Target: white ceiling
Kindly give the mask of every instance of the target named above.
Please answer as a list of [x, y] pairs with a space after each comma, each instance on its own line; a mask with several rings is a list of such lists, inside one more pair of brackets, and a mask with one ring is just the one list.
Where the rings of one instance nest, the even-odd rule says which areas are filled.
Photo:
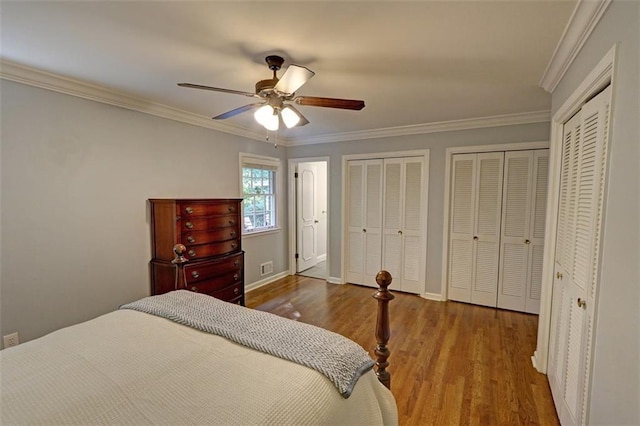
[[[280, 54], [286, 61], [311, 68], [317, 74], [298, 91], [298, 95], [362, 99], [367, 103], [362, 112], [302, 106], [298, 109], [310, 120], [307, 126], [279, 131], [282, 137], [293, 140], [348, 133], [550, 110], [550, 95], [538, 86], [577, 1], [573, 0], [512, 1], [475, 1], [319, 1], [273, 2], [269, 1], [199, 2], [183, 1], [149, 2], [3, 1], [1, 5], [1, 59], [100, 86], [147, 101], [210, 117], [254, 101], [243, 96], [181, 88], [176, 83], [187, 82], [252, 92], [256, 81], [272, 76], [263, 59], [267, 54]], [[248, 113], [226, 120], [226, 124], [259, 132], [259, 126]]]

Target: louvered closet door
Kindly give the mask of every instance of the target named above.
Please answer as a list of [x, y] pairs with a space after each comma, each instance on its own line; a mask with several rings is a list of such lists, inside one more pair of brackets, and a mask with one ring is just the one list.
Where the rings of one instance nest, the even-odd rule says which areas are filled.
[[607, 139], [611, 90], [607, 88], [582, 107], [581, 111], [564, 125], [563, 152], [555, 261], [556, 268], [552, 299], [551, 335], [548, 374], [553, 397], [562, 424], [580, 424], [587, 421], [585, 403], [589, 394], [589, 381], [594, 311], [597, 294], [599, 251], [606, 170]]
[[422, 157], [384, 159], [383, 244], [383, 269], [389, 271], [394, 278], [395, 288], [401, 291], [420, 294], [424, 291], [424, 244], [422, 236], [422, 203], [423, 161]]
[[548, 167], [548, 150], [537, 150], [535, 151], [514, 151], [505, 153], [505, 169], [502, 214], [500, 264], [500, 275], [498, 289], [498, 307], [508, 309], [538, 314], [541, 288], [542, 257], [543, 253]]
[[382, 187], [383, 165], [382, 160], [348, 161], [347, 169], [348, 181], [347, 207], [348, 229], [347, 251], [348, 255], [346, 278], [348, 282], [375, 287], [375, 276], [381, 268], [382, 236]]
[[496, 306], [497, 300], [500, 224], [502, 196], [503, 162], [504, 152], [475, 154], [459, 154], [453, 156], [450, 248], [449, 259], [449, 299], [487, 306]]

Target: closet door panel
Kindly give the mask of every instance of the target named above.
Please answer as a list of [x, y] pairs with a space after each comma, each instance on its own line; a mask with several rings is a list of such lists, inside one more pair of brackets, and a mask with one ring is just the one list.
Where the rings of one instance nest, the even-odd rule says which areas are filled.
[[473, 271], [474, 244], [473, 244], [475, 197], [475, 180], [477, 161], [477, 154], [458, 154], [453, 156], [452, 163], [452, 186], [450, 231], [449, 250], [449, 276], [448, 299], [464, 302], [471, 302], [471, 294]]
[[525, 312], [535, 314], [539, 314], [541, 292], [545, 225], [548, 184], [549, 158], [549, 150], [534, 150], [533, 165], [533, 186], [531, 192], [532, 198], [531, 205], [532, 207], [528, 238], [530, 242], [529, 247], [529, 255], [527, 271], [527, 275], [525, 307]]
[[496, 303], [498, 280], [498, 270], [500, 231], [500, 223], [502, 200], [503, 170], [504, 152], [477, 154], [476, 187], [474, 230], [473, 280], [471, 296], [471, 302], [476, 304], [495, 307]]
[[381, 268], [382, 216], [382, 160], [359, 160], [348, 162], [348, 178], [349, 178], [347, 199], [348, 207], [348, 255], [347, 282], [361, 284], [375, 287], [375, 276]]
[[389, 271], [394, 279], [395, 289], [401, 289], [401, 276], [403, 253], [402, 248], [403, 244], [402, 237], [402, 217], [403, 195], [402, 191], [403, 169], [403, 160], [400, 158], [384, 159], [384, 186], [383, 219], [384, 223], [383, 232], [383, 254], [382, 269]]
[[348, 184], [348, 193], [346, 197], [347, 203], [347, 231], [348, 235], [347, 240], [347, 246], [348, 258], [346, 274], [346, 280], [349, 282], [359, 282], [363, 280], [364, 266], [364, 236], [362, 231], [364, 228], [364, 210], [365, 206], [364, 189], [364, 181], [365, 165], [364, 161], [349, 161], [347, 166]]
[[524, 311], [526, 302], [526, 289], [530, 240], [529, 235], [531, 203], [531, 192], [533, 167], [533, 151], [515, 151], [505, 153], [505, 168], [504, 199], [502, 211], [502, 229], [500, 265], [500, 276], [498, 288], [498, 307], [513, 310]]
[[424, 162], [422, 157], [403, 158], [402, 191], [402, 203], [403, 207], [402, 226], [402, 261], [400, 290], [407, 292], [421, 294], [425, 291], [425, 274], [424, 267], [426, 256], [426, 242], [423, 237], [423, 230], [426, 225], [423, 221], [423, 204]]

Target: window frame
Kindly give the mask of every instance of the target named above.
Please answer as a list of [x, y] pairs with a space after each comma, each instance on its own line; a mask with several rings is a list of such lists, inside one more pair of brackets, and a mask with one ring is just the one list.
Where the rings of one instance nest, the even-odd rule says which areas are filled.
[[[279, 158], [240, 153], [240, 171], [239, 173], [241, 197], [243, 199], [242, 208], [242, 236], [248, 236], [257, 235], [272, 232], [279, 229], [279, 213], [278, 204], [280, 195], [279, 182], [281, 171], [281, 163]], [[245, 169], [261, 170], [270, 172], [269, 183], [270, 192], [262, 194], [254, 194], [249, 196], [254, 199], [261, 196], [265, 197], [264, 203], [271, 206], [262, 211], [262, 213], [270, 213], [271, 217], [271, 225], [256, 227], [248, 230], [246, 226], [246, 217], [247, 197], [244, 184], [245, 176]], [[255, 176], [250, 179], [260, 179], [264, 180], [265, 176]], [[255, 223], [255, 216], [256, 212], [252, 212], [254, 219], [251, 223]]]

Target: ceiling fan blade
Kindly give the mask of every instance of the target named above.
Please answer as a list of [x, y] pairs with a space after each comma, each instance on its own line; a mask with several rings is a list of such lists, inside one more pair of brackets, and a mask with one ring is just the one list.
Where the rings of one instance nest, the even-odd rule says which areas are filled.
[[221, 119], [225, 119], [230, 118], [237, 115], [250, 110], [255, 109], [260, 106], [265, 104], [263, 103], [256, 103], [252, 104], [249, 104], [232, 110], [224, 113], [214, 117], [212, 118], [216, 120]]
[[290, 65], [280, 79], [274, 88], [278, 92], [283, 93], [288, 95], [292, 94], [297, 90], [316, 74], [314, 72], [305, 67], [296, 65]]
[[198, 89], [207, 90], [226, 93], [235, 94], [251, 97], [260, 97], [254, 93], [240, 91], [229, 89], [220, 88], [188, 83], [178, 83], [178, 86], [183, 87]]
[[312, 106], [345, 109], [356, 110], [360, 110], [364, 108], [365, 104], [363, 100], [342, 99], [307, 96], [298, 96], [293, 101], [297, 104], [307, 106]]
[[297, 123], [295, 127], [300, 127], [309, 124], [309, 122], [307, 118], [297, 109], [294, 106], [290, 105], [286, 105], [290, 108], [300, 117], [300, 121]]

